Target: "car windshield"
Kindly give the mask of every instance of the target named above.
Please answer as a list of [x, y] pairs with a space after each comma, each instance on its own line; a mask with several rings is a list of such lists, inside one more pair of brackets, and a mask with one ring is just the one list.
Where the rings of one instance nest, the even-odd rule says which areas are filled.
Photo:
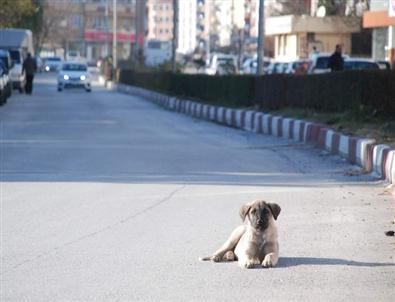
[[62, 70], [69, 71], [85, 71], [87, 70], [87, 66], [82, 64], [64, 64]]
[[58, 57], [50, 57], [52, 58], [47, 58], [46, 61], [52, 61], [59, 62], [62, 60]]
[[21, 63], [21, 59], [20, 52], [17, 50], [10, 50], [10, 52], [9, 50], [12, 61], [17, 63]]
[[218, 65], [231, 64], [235, 63], [234, 62], [232, 58], [218, 58], [217, 63], [218, 61]]

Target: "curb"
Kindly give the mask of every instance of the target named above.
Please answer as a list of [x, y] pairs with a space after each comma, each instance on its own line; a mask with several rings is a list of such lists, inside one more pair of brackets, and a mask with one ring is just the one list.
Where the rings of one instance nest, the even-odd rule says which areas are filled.
[[351, 163], [362, 167], [364, 173], [371, 173], [375, 177], [384, 180], [392, 185], [395, 183], [395, 148], [380, 144], [375, 144], [375, 140], [344, 135], [336, 132], [329, 128], [327, 125], [289, 118], [286, 118], [252, 110], [227, 108], [195, 102], [190, 100], [173, 97], [134, 86], [110, 83], [110, 85], [105, 85], [110, 89], [116, 90], [123, 93], [135, 95], [145, 98], [154, 103], [170, 110], [182, 113], [198, 118], [235, 128], [253, 132], [281, 137], [305, 143], [311, 143], [322, 149], [327, 151], [332, 154], [341, 156]]

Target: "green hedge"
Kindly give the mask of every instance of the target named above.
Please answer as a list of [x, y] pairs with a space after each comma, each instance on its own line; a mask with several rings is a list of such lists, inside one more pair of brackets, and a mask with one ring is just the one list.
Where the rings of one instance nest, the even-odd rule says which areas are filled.
[[258, 106], [263, 110], [276, 110], [284, 108], [307, 108], [322, 112], [335, 112], [352, 111], [358, 114], [367, 115], [373, 115], [386, 118], [395, 117], [395, 71], [350, 71], [338, 72], [315, 75], [269, 75], [260, 77], [235, 75], [229, 76], [216, 76], [161, 73], [137, 72], [130, 70], [119, 70], [119, 82], [142, 87], [173, 95], [200, 100], [208, 103], [233, 107], [247, 107]]

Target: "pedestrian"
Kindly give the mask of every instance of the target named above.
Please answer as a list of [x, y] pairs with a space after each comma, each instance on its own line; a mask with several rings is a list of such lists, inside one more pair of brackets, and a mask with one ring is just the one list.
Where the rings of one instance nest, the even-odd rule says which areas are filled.
[[31, 94], [33, 89], [33, 81], [34, 75], [37, 69], [37, 65], [36, 60], [32, 57], [30, 53], [28, 53], [27, 56], [28, 57], [24, 60], [23, 65], [22, 73], [25, 72], [26, 78], [26, 82], [25, 91], [27, 94]]
[[329, 57], [328, 66], [331, 70], [332, 71], [339, 71], [343, 70], [344, 66], [344, 61], [342, 55], [342, 49], [340, 44], [337, 44], [336, 47], [335, 52]]

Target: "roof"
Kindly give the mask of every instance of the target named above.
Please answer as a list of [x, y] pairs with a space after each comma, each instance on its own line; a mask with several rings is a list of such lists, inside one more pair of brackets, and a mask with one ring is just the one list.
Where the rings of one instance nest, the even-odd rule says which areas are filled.
[[25, 47], [29, 47], [28, 42], [29, 44], [28, 37], [30, 33], [31, 35], [31, 30], [21, 29], [1, 29], [0, 32], [0, 47], [13, 48], [17, 48], [21, 46]]

